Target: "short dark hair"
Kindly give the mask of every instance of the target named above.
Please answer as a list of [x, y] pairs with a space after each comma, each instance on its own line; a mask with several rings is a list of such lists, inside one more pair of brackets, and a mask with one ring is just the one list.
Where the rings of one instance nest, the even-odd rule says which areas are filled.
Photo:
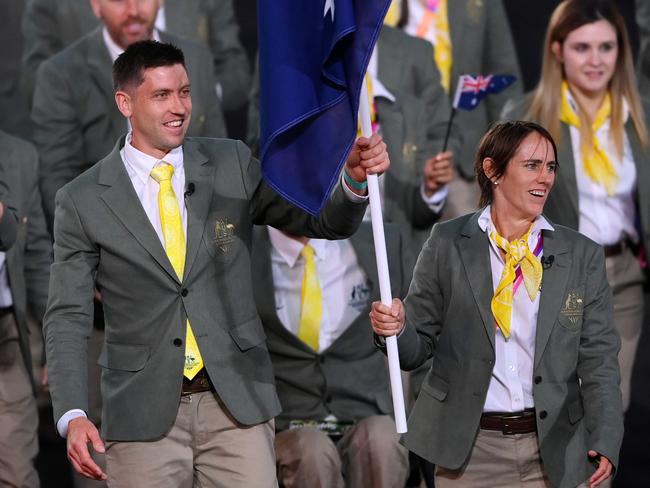
[[185, 61], [183, 53], [180, 49], [169, 43], [163, 43], [151, 40], [145, 40], [131, 44], [116, 60], [113, 65], [113, 86], [115, 91], [128, 89], [126, 87], [138, 87], [144, 80], [144, 69], [180, 64], [185, 68]]
[[[501, 177], [505, 172], [508, 164], [515, 154], [523, 140], [532, 132], [536, 132], [550, 143], [553, 149], [556, 163], [557, 163], [557, 147], [550, 133], [543, 127], [533, 122], [525, 121], [509, 121], [492, 125], [480, 141], [475, 158], [475, 172], [481, 193], [479, 206], [483, 207], [491, 203], [493, 199], [493, 180]], [[483, 162], [486, 157], [494, 161], [494, 173], [489, 176], [484, 173]]]

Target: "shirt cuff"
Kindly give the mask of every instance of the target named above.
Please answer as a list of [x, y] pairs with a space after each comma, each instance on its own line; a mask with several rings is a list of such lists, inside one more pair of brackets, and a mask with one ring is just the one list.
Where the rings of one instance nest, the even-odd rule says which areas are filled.
[[424, 183], [422, 183], [420, 187], [420, 193], [423, 200], [434, 213], [440, 213], [445, 203], [449, 193], [448, 186], [444, 185], [436, 191], [430, 197], [426, 196]]
[[68, 431], [68, 425], [70, 421], [76, 418], [81, 417], [87, 418], [86, 414], [83, 410], [77, 409], [72, 409], [63, 414], [57, 422], [56, 426], [58, 432], [61, 437], [66, 438]]
[[223, 90], [221, 85], [218, 81], [215, 85], [215, 90], [219, 101], [222, 101], [223, 99]]
[[355, 203], [363, 203], [367, 201], [369, 197], [366, 195], [362, 196], [355, 193], [350, 187], [344, 178], [344, 169], [341, 173], [341, 184], [343, 188], [344, 192], [347, 196], [349, 200]]

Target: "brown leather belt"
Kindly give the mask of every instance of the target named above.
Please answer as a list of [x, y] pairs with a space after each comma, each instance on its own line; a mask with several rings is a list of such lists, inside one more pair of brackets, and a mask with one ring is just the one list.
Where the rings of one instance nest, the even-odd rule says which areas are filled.
[[504, 413], [486, 413], [482, 414], [480, 422], [480, 429], [499, 431], [506, 435], [531, 433], [536, 431], [536, 419], [534, 409], [529, 409], [520, 412]]
[[186, 395], [198, 393], [208, 391], [214, 391], [214, 388], [210, 380], [206, 370], [203, 367], [191, 381], [184, 376], [183, 381], [181, 395]]
[[9, 307], [0, 308], [0, 317], [4, 317], [5, 316], [13, 313], [14, 312], [14, 308], [13, 306], [9, 306]]
[[636, 255], [637, 245], [632, 242], [628, 239], [624, 239], [615, 244], [603, 246], [604, 250], [605, 257], [613, 257], [622, 254], [625, 249], [630, 249]]

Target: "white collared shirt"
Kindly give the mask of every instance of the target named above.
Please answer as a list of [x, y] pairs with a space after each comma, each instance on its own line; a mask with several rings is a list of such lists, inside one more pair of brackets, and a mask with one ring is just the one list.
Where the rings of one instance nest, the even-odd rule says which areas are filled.
[[[356, 254], [349, 240], [337, 240], [311, 239], [307, 242], [315, 249], [316, 268], [322, 292], [323, 305], [319, 339], [319, 351], [324, 351], [341, 335], [368, 306], [370, 291], [366, 275], [358, 263]], [[268, 228], [271, 245], [271, 258], [275, 295], [276, 314], [283, 325], [288, 331], [297, 336], [300, 324], [301, 308], [301, 289], [304, 270], [304, 259], [301, 255], [304, 244], [271, 227]]]
[[185, 232], [187, 228], [187, 214], [184, 200], [185, 186], [185, 174], [183, 160], [183, 151], [182, 146], [173, 149], [161, 160], [148, 155], [131, 146], [131, 134], [129, 133], [126, 138], [124, 146], [120, 152], [121, 157], [136, 194], [164, 248], [164, 237], [160, 220], [158, 201], [159, 184], [149, 175], [154, 167], [160, 166], [164, 162], [170, 164], [175, 168], [172, 177], [172, 186], [177, 199]]
[[[613, 141], [610, 120], [607, 120], [596, 133], [599, 142], [612, 163], [619, 177], [613, 196], [609, 196], [604, 186], [598, 184], [589, 178], [584, 169], [579, 128], [569, 126], [577, 183], [579, 215], [579, 232], [602, 245], [610, 245], [615, 244], [628, 237], [636, 243], [639, 239], [635, 224], [636, 209], [634, 199], [637, 175], [633, 156], [628, 136], [624, 131], [623, 158], [619, 157]], [[573, 97], [567, 92], [569, 102], [577, 114], [578, 110]], [[624, 122], [630, 114], [626, 102], [624, 108]]]
[[[515, 412], [534, 407], [532, 384], [534, 363], [536, 330], [540, 297], [539, 292], [535, 300], [531, 301], [523, 284], [516, 291], [513, 298], [511, 329], [510, 339], [506, 340], [500, 329], [495, 326], [495, 362], [483, 412]], [[493, 292], [498, 287], [505, 264], [495, 243], [490, 237], [490, 260], [493, 285]], [[555, 230], [541, 214], [535, 220], [528, 244], [529, 248], [534, 251], [543, 230]], [[493, 227], [490, 213], [491, 207], [487, 206], [478, 219], [478, 226], [489, 235]]]

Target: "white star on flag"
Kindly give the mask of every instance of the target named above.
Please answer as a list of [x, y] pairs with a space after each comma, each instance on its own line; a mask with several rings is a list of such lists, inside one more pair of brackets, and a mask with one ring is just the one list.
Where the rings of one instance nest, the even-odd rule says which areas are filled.
[[334, 0], [325, 0], [324, 15], [324, 17], [326, 17], [329, 10], [330, 11], [331, 9], [331, 14], [332, 22], [334, 19], [335, 7]]

